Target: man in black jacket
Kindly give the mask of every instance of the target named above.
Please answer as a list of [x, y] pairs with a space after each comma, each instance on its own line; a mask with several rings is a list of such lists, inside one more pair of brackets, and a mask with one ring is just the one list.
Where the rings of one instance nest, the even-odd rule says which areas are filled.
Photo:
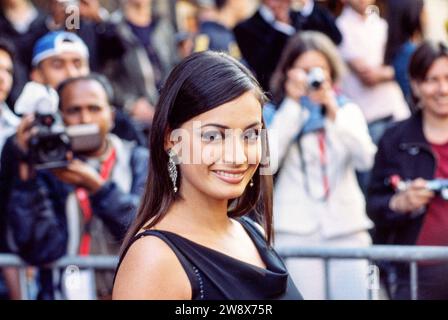
[[301, 30], [312, 30], [324, 32], [328, 36], [337, 44], [341, 42], [342, 37], [335, 23], [334, 19], [328, 11], [312, 1], [307, 1], [302, 8], [302, 12], [291, 10], [291, 0], [263, 0], [258, 10], [252, 17], [236, 26], [234, 31], [237, 42], [244, 58], [254, 72], [264, 90], [269, 91], [270, 87], [270, 79], [277, 65], [283, 50], [290, 36]]
[[300, 0], [303, 4], [301, 9], [298, 14], [296, 20], [297, 18], [298, 29], [306, 31], [318, 31], [323, 33], [329, 37], [333, 41], [335, 45], [339, 45], [342, 41], [342, 35], [335, 23], [335, 18], [329, 10], [317, 3], [313, 0]]

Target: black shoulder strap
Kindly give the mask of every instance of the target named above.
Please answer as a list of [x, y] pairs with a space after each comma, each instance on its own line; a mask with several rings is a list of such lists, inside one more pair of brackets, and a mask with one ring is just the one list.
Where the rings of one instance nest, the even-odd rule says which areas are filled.
[[265, 245], [266, 243], [266, 238], [262, 231], [261, 231], [259, 226], [256, 225], [254, 221], [250, 218], [246, 216], [243, 216], [239, 218], [239, 220], [251, 233], [256, 235], [258, 239], [262, 241]]

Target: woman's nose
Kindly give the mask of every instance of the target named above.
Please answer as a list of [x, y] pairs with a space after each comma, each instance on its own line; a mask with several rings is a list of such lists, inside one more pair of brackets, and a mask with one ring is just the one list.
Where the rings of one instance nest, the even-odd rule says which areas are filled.
[[228, 163], [239, 164], [243, 164], [247, 162], [247, 158], [245, 145], [244, 144], [244, 140], [240, 138], [241, 134], [233, 134], [233, 138], [231, 139], [231, 143], [226, 143], [224, 147], [225, 148], [224, 157], [225, 162]]

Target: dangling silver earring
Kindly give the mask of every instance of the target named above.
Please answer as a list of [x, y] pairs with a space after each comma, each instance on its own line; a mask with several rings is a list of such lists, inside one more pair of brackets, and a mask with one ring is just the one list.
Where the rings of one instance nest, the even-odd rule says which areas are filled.
[[254, 186], [254, 183], [252, 178], [251, 178], [249, 186], [252, 187]]
[[176, 193], [178, 190], [177, 185], [176, 187], [177, 177], [177, 168], [174, 159], [175, 155], [174, 150], [173, 152], [171, 148], [168, 152], [169, 159], [168, 164], [168, 169], [169, 175], [171, 179], [172, 180], [174, 193]]

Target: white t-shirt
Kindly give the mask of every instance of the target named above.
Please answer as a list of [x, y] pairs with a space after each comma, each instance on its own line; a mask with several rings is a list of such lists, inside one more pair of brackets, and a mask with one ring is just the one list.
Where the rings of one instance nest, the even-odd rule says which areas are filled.
[[[385, 47], [387, 40], [387, 33], [388, 27], [386, 21], [376, 14], [371, 14], [366, 18], [357, 13], [350, 6], [345, 6], [341, 16], [337, 19], [336, 23], [343, 36], [343, 40], [339, 47], [340, 53], [345, 61], [349, 61], [355, 59], [362, 59], [369, 65], [373, 67], [378, 67], [384, 64]], [[357, 76], [352, 71], [342, 78], [342, 92], [359, 105], [368, 123], [390, 116], [397, 120], [406, 119], [410, 114], [410, 110], [397, 83], [394, 81], [385, 82], [372, 87], [365, 86]]]

